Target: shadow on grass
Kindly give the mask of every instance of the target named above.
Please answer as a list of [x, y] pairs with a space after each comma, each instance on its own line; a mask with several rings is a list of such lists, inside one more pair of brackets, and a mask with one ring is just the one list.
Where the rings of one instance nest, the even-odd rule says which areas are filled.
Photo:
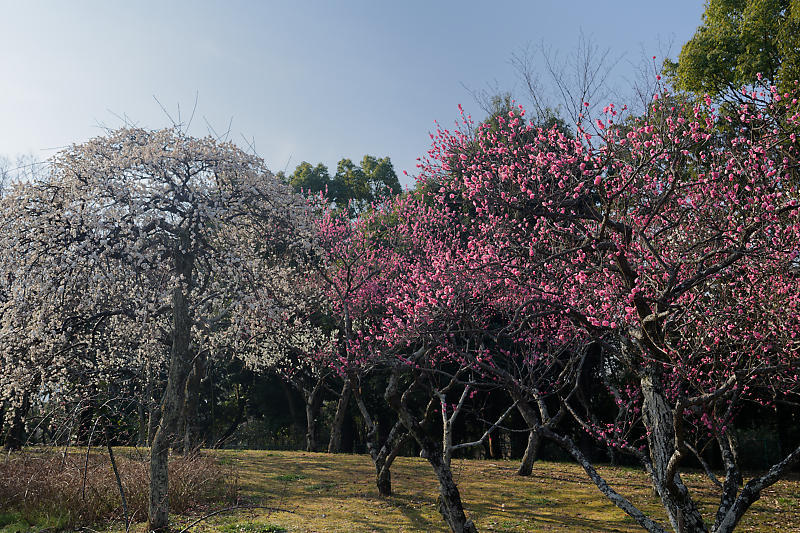
[[[403, 514], [410, 523], [414, 530], [423, 531], [429, 531], [436, 526], [440, 526], [440, 522], [435, 524], [431, 521], [425, 518], [416, 507], [428, 503], [415, 499], [412, 495], [394, 494], [392, 496], [382, 498], [389, 506], [393, 507]], [[376, 531], [384, 531], [382, 528]]]

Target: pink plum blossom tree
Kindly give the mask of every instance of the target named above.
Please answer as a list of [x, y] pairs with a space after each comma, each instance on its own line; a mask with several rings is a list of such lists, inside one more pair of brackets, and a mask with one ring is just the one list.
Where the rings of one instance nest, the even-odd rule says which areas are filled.
[[[745, 93], [737, 117], [722, 116], [707, 103], [692, 106], [666, 94], [658, 95], [647, 115], [620, 125], [617, 108], [608, 106], [602, 119], [578, 129], [578, 139], [526, 124], [518, 113], [510, 113], [495, 129], [479, 128], [476, 138], [440, 130], [423, 173], [438, 194], [439, 218], [454, 214], [467, 219], [463, 248], [477, 253], [450, 257], [487, 284], [478, 293], [505, 284], [510, 291], [498, 291], [493, 300], [514, 302], [519, 313], [514, 340], [551, 354], [553, 348], [572, 359], [571, 388], [560, 379], [550, 381], [549, 392], [557, 392], [562, 407], [597, 438], [639, 459], [647, 470], [675, 532], [706, 531], [708, 527], [680, 473], [689, 454], [703, 440], [717, 443], [726, 472], [712, 531], [731, 531], [762, 490], [786, 474], [800, 458], [800, 448], [742, 486], [732, 433], [742, 403], [784, 399], [798, 390], [798, 254], [800, 250], [800, 210], [797, 173], [797, 94], [772, 91]], [[607, 369], [624, 368], [624, 376], [606, 374], [620, 414], [607, 426], [584, 412], [587, 403], [576, 400], [586, 350], [559, 348], [569, 336], [602, 346]], [[539, 433], [563, 446], [582, 466], [604, 494], [650, 532], [666, 530], [608, 485], [573, 441], [546, 424], [538, 424]], [[431, 292], [443, 314], [453, 309], [446, 287]], [[536, 405], [539, 387], [512, 386]], [[483, 354], [488, 372], [500, 349]], [[396, 314], [396, 321], [415, 315], [405, 310]], [[558, 357], [539, 360], [557, 365]], [[548, 338], [546, 316], [552, 317]]]

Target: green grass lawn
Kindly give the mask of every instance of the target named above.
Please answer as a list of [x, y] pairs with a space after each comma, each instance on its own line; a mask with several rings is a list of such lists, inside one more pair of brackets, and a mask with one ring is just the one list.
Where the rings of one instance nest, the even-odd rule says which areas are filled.
[[[276, 451], [224, 451], [204, 452], [218, 457], [238, 485], [243, 503], [280, 509], [238, 509], [213, 516], [191, 528], [192, 532], [255, 533], [303, 532], [348, 532], [447, 531], [436, 507], [437, 483], [425, 459], [399, 457], [392, 470], [394, 496], [380, 498], [374, 484], [374, 471], [368, 456]], [[608, 532], [642, 531], [637, 524], [607, 501], [575, 464], [540, 462], [535, 465], [533, 477], [521, 478], [515, 475], [517, 462], [478, 460], [455, 460], [453, 466], [467, 512], [481, 531], [524, 532], [529, 531]], [[800, 481], [781, 481], [764, 493], [741, 524], [740, 531], [774, 532], [779, 531], [800, 532]], [[663, 514], [643, 472], [630, 468], [601, 467], [600, 471], [616, 489], [652, 515], [663, 519]], [[0, 514], [0, 533], [15, 533], [26, 530], [14, 523], [14, 516]], [[701, 505], [709, 520], [717, 494], [713, 491], [700, 492]], [[179, 531], [200, 516], [174, 516], [175, 531]], [[684, 477], [689, 486], [707, 486], [701, 474], [691, 474]], [[81, 531], [123, 531], [118, 523]], [[144, 533], [144, 524], [136, 524], [131, 531]]]
[[[423, 458], [398, 458], [392, 472], [394, 495], [389, 498], [380, 498], [373, 483], [374, 471], [368, 456], [289, 452], [245, 451], [221, 451], [221, 460], [229, 464], [238, 477], [242, 496], [248, 502], [279, 508], [286, 511], [244, 510], [211, 519], [193, 529], [199, 531], [254, 532], [346, 532], [447, 531], [436, 507], [437, 485], [431, 469]], [[481, 531], [521, 532], [526, 531], [612, 532], [642, 531], [638, 525], [606, 500], [575, 464], [538, 462], [530, 479], [515, 476], [516, 462], [477, 460], [456, 460], [453, 466], [467, 512]], [[741, 531], [800, 531], [800, 481], [783, 481], [766, 491], [741, 524]], [[634, 469], [605, 467], [600, 470], [616, 489], [647, 511], [663, 518], [659, 504], [642, 472]], [[711, 491], [702, 492], [703, 511], [709, 514], [718, 495]], [[698, 474], [685, 477], [690, 486], [705, 485], [705, 480]]]

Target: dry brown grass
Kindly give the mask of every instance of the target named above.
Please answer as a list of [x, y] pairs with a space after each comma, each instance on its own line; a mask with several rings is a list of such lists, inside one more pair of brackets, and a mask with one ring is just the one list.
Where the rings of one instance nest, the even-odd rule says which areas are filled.
[[[77, 528], [124, 518], [121, 498], [108, 455], [102, 449], [90, 450], [87, 463], [86, 451], [72, 450], [65, 456], [52, 450], [40, 449], [11, 454], [0, 460], [0, 509], [5, 513], [14, 515], [18, 522], [56, 530]], [[180, 514], [197, 514], [214, 505], [218, 506], [235, 498], [236, 485], [229, 468], [221, 466], [217, 460], [206, 454], [187, 457], [172, 457], [169, 464], [170, 487], [169, 494], [171, 511]], [[146, 450], [126, 449], [115, 453], [131, 519], [135, 521], [145, 520], [147, 515], [149, 466]]]

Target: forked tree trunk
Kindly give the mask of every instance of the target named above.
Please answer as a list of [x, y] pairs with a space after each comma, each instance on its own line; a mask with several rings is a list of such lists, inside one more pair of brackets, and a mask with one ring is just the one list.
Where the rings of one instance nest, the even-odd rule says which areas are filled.
[[652, 476], [655, 487], [667, 513], [673, 529], [680, 533], [704, 533], [708, 531], [700, 513], [690, 495], [679, 474], [675, 474], [673, 479], [667, 479], [668, 464], [675, 450], [675, 434], [672, 408], [664, 394], [660, 374], [655, 370], [650, 369], [641, 378], [643, 398], [642, 410], [652, 465]]
[[422, 455], [426, 458], [436, 474], [439, 485], [439, 510], [453, 533], [477, 533], [477, 529], [472, 521], [466, 517], [458, 488], [453, 478], [451, 469], [444, 457], [442, 449], [430, 437], [422, 425], [414, 416], [406, 405], [406, 397], [413, 388], [418, 385], [417, 381], [407, 390], [401, 394], [398, 389], [398, 374], [393, 372], [385, 393], [385, 398], [398, 415], [403, 424], [422, 449]]
[[342, 434], [352, 389], [351, 384], [349, 379], [345, 379], [337, 405], [337, 410], [334, 418], [327, 450], [330, 453], [341, 453]]
[[[725, 510], [721, 508], [715, 523], [715, 533], [732, 533], [741, 519], [750, 507], [754, 503], [760, 498], [761, 492], [786, 476], [800, 461], [800, 447], [797, 447], [779, 462], [772, 465], [766, 473], [758, 478], [754, 478], [746, 483], [735, 500], [721, 503], [727, 506]], [[736, 477], [741, 479], [737, 473]]]
[[373, 418], [366, 407], [357, 385], [352, 385], [352, 389], [358, 407], [367, 427], [366, 442], [368, 451], [376, 470], [376, 485], [381, 496], [391, 496], [392, 492], [391, 481], [391, 467], [399, 452], [402, 445], [408, 434], [404, 432], [402, 423], [399, 419], [389, 432], [384, 443], [381, 445], [378, 423]]
[[378, 489], [380, 495], [387, 497], [392, 495], [391, 476], [391, 470], [388, 468], [379, 467], [376, 463], [376, 469], [379, 469], [376, 476], [376, 485]]
[[[152, 442], [150, 460], [150, 487], [148, 517], [148, 531], [162, 532], [167, 531], [169, 507], [168, 494], [168, 458], [170, 446], [175, 441], [178, 422], [184, 401], [185, 386], [191, 367], [190, 338], [191, 324], [187, 299], [181, 284], [173, 290], [173, 337], [168, 378], [161, 406], [161, 415], [159, 424]], [[178, 270], [188, 280], [191, 273], [191, 260], [182, 257], [181, 266]]]
[[402, 425], [399, 421], [390, 432], [390, 434], [373, 461], [376, 469], [376, 485], [381, 496], [391, 496], [392, 492], [391, 477], [391, 466], [398, 455], [403, 443], [408, 435], [402, 431]]

